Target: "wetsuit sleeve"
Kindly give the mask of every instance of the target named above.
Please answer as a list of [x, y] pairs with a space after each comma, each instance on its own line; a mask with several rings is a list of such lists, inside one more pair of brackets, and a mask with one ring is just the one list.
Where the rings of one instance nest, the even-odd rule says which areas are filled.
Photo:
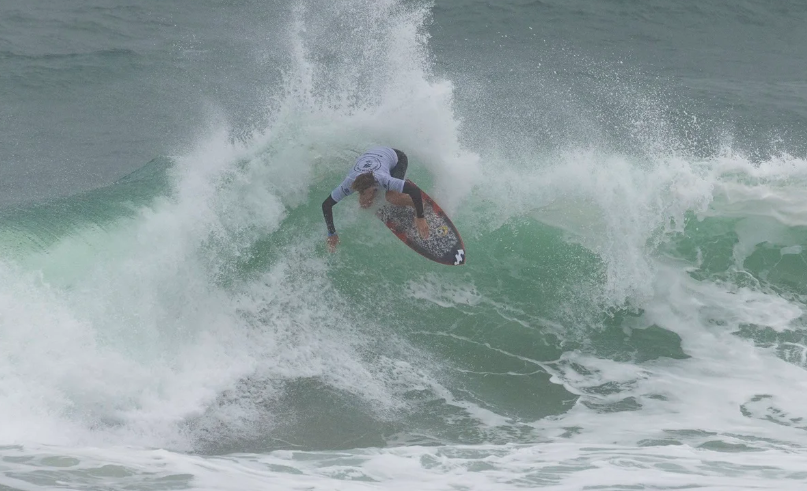
[[336, 230], [334, 225], [333, 218], [332, 207], [337, 203], [330, 194], [327, 199], [322, 203], [322, 209], [324, 217], [326, 222], [327, 228], [329, 235], [332, 235], [336, 233]]
[[424, 214], [421, 191], [419, 187], [409, 181], [405, 181], [402, 192], [409, 195], [412, 199], [415, 209], [416, 213], [416, 217], [420, 218], [424, 218]]

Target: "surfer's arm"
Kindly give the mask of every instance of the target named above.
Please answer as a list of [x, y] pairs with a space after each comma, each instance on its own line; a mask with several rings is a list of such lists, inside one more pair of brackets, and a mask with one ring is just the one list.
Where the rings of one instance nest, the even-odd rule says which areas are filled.
[[381, 183], [388, 191], [388, 201], [398, 205], [409, 205], [409, 203], [402, 202], [394, 197], [389, 196], [390, 192], [394, 191], [408, 195], [412, 205], [415, 209], [416, 215], [414, 222], [417, 229], [418, 233], [423, 240], [429, 238], [429, 227], [424, 215], [422, 192], [418, 186], [409, 181], [394, 178], [390, 178]]
[[336, 231], [333, 219], [333, 215], [332, 208], [337, 202], [330, 194], [327, 199], [322, 203], [322, 209], [326, 224], [329, 236], [336, 235]]
[[337, 244], [340, 242], [333, 222], [333, 217], [332, 208], [337, 202], [330, 194], [327, 199], [322, 204], [322, 209], [325, 219], [328, 232], [327, 243], [328, 250], [331, 252], [335, 252]]
[[424, 218], [424, 214], [421, 190], [418, 186], [409, 181], [405, 181], [403, 187], [402, 192], [410, 196], [412, 200], [416, 213], [416, 218]]
[[416, 212], [415, 225], [419, 234], [422, 239], [427, 239], [429, 236], [429, 230], [427, 222], [424, 215], [422, 196], [420, 188], [416, 185], [409, 181], [405, 181], [403, 187], [402, 192], [408, 195], [411, 199]]

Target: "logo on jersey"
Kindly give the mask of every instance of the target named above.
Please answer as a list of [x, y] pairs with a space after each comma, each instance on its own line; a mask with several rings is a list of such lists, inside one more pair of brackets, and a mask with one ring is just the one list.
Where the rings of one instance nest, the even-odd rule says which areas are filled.
[[463, 249], [459, 249], [456, 254], [455, 257], [455, 261], [454, 265], [459, 265], [463, 263], [464, 259], [464, 254], [465, 254]]
[[381, 166], [380, 156], [370, 155], [366, 155], [356, 163], [354, 167], [354, 171], [360, 173], [372, 172], [380, 168]]

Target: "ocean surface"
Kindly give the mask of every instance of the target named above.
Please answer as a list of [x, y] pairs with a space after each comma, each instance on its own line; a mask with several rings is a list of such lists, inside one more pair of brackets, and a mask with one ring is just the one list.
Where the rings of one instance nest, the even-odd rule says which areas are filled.
[[[807, 485], [807, 3], [801, 0], [493, 0], [165, 0], [1, 0], [0, 5], [0, 490], [480, 490], [804, 490]], [[366, 147], [380, 144], [399, 148], [409, 155], [409, 175], [443, 206], [464, 236], [468, 264], [454, 269], [429, 262], [403, 246], [380, 222], [349, 198], [333, 210], [342, 241], [336, 254], [327, 253], [320, 205]]]

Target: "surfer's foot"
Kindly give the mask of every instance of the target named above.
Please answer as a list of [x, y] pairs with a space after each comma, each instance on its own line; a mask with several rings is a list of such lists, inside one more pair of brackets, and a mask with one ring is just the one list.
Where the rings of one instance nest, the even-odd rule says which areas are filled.
[[392, 204], [398, 206], [406, 206], [415, 207], [411, 197], [407, 194], [394, 191], [387, 191], [385, 196], [387, 201]]

